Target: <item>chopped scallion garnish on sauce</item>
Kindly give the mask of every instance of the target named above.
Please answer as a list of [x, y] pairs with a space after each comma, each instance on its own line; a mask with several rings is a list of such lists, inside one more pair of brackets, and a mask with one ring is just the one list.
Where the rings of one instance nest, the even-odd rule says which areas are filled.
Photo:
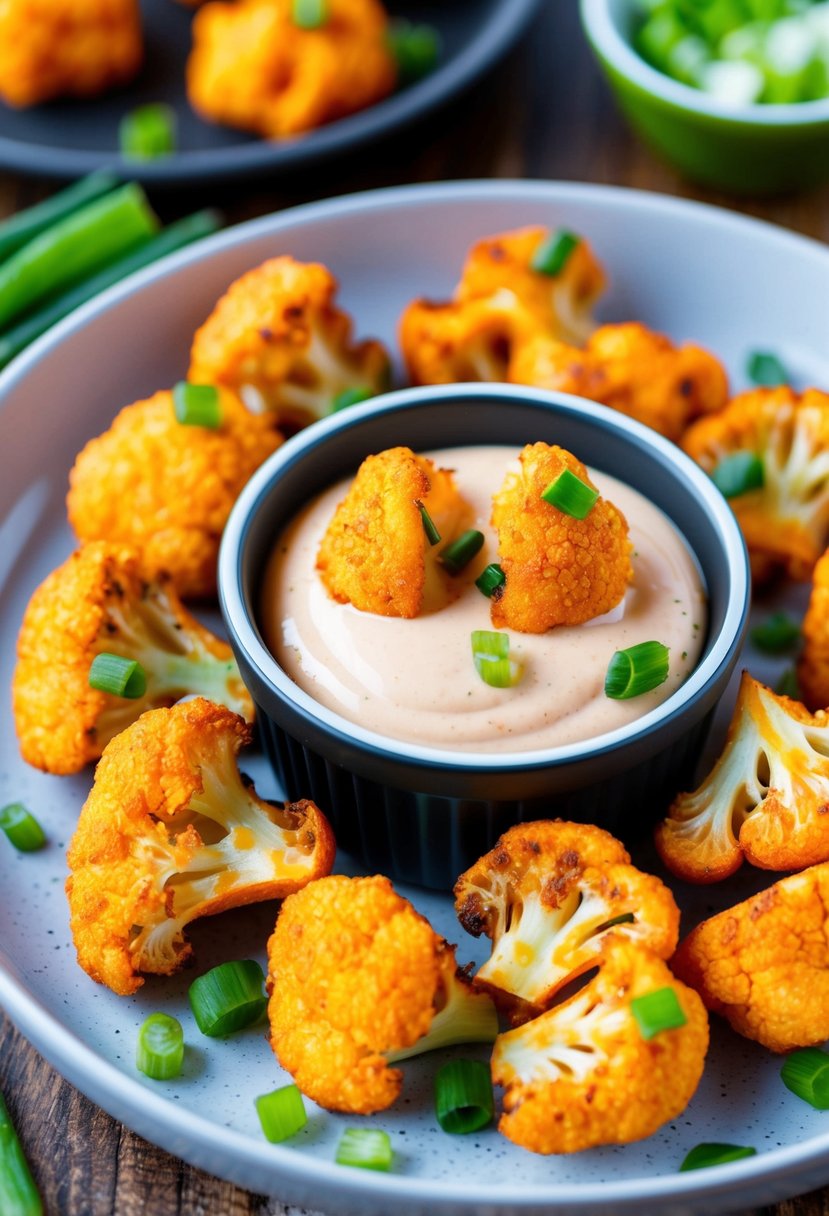
[[829, 1110], [829, 1053], [817, 1048], [807, 1048], [791, 1052], [785, 1060], [781, 1070], [781, 1077], [786, 1087], [797, 1096], [819, 1110]]
[[614, 653], [608, 667], [605, 680], [605, 694], [612, 699], [626, 700], [643, 694], [659, 686], [667, 679], [669, 672], [669, 648], [659, 641], [647, 641]]
[[475, 580], [475, 584], [482, 593], [489, 598], [498, 588], [503, 586], [505, 582], [505, 576], [503, 570], [500, 565], [496, 563], [492, 563], [486, 567], [479, 577]]
[[328, 5], [327, 0], [293, 0], [292, 7], [292, 15], [293, 23], [300, 28], [308, 30], [320, 28], [328, 21]]
[[141, 1026], [138, 1037], [136, 1063], [137, 1069], [153, 1080], [167, 1080], [175, 1078], [180, 1074], [184, 1057], [184, 1038], [182, 1026], [176, 1018], [159, 1012], [149, 1016]]
[[393, 1155], [390, 1138], [387, 1132], [378, 1129], [360, 1128], [350, 1128], [343, 1133], [338, 1146], [335, 1159], [337, 1164], [388, 1172], [392, 1163]]
[[156, 159], [169, 155], [175, 150], [176, 138], [176, 116], [174, 110], [169, 105], [157, 103], [142, 106], [127, 114], [121, 121], [119, 128], [119, 144], [122, 155], [127, 159], [142, 160]]
[[649, 1040], [664, 1031], [678, 1028], [686, 1024], [687, 1018], [681, 1007], [675, 990], [671, 985], [631, 999], [631, 1012], [644, 1039]]
[[800, 626], [783, 612], [776, 612], [751, 631], [751, 641], [762, 651], [773, 654], [782, 652], [790, 648], [799, 640], [801, 632]]
[[180, 425], [196, 426], [212, 429], [218, 429], [222, 421], [221, 404], [218, 389], [212, 385], [199, 385], [186, 382], [178, 382], [173, 389], [173, 401], [176, 420]]
[[581, 520], [587, 517], [598, 499], [600, 494], [569, 469], [565, 468], [540, 495], [544, 500], [571, 517]]
[[764, 464], [760, 456], [753, 452], [739, 451], [722, 459], [710, 475], [716, 486], [727, 499], [737, 497], [755, 489], [761, 489], [765, 482]]
[[418, 508], [421, 514], [422, 522], [425, 535], [430, 545], [433, 546], [439, 543], [441, 539], [440, 533], [430, 515], [427, 509], [420, 500], [415, 500], [415, 504]]
[[484, 534], [477, 530], [468, 530], [441, 550], [439, 560], [449, 573], [453, 575], [460, 573], [480, 551], [484, 543]]
[[483, 681], [492, 687], [503, 688], [512, 687], [520, 681], [522, 673], [521, 665], [509, 655], [509, 635], [498, 631], [474, 630], [471, 637], [473, 660], [477, 671]]
[[696, 1146], [689, 1151], [679, 1168], [681, 1172], [716, 1166], [755, 1156], [757, 1151], [752, 1147], [745, 1147], [727, 1144], [715, 1143], [704, 1143]]
[[296, 1085], [291, 1084], [256, 1098], [255, 1104], [262, 1129], [269, 1142], [279, 1143], [290, 1138], [299, 1132], [307, 1123], [307, 1116], [301, 1093]]
[[259, 963], [251, 959], [221, 964], [198, 978], [190, 985], [188, 996], [198, 1027], [202, 1033], [211, 1037], [221, 1037], [252, 1025], [260, 1019], [268, 1002], [264, 992], [264, 974]]
[[0, 827], [14, 847], [21, 852], [35, 852], [46, 844], [46, 837], [41, 826], [22, 803], [16, 802], [0, 808]]
[[489, 1064], [480, 1061], [459, 1059], [451, 1061], [438, 1070], [435, 1080], [435, 1106], [437, 1120], [443, 1130], [450, 1134], [466, 1134], [480, 1130], [492, 1121], [494, 1113], [494, 1103]]
[[754, 351], [749, 357], [747, 368], [749, 376], [753, 383], [759, 386], [774, 387], [789, 384], [789, 376], [780, 360], [773, 353], [761, 351]]
[[580, 243], [580, 238], [567, 230], [559, 229], [554, 232], [540, 244], [533, 255], [530, 264], [532, 270], [551, 277], [560, 274], [564, 269], [573, 253]]
[[95, 657], [90, 667], [88, 682], [91, 687], [103, 692], [128, 699], [136, 699], [144, 695], [147, 685], [146, 674], [139, 661], [104, 652]]

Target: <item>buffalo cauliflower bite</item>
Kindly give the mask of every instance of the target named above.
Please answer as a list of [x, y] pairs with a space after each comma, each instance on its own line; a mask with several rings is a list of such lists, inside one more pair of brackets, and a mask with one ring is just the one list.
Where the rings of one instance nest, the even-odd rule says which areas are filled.
[[374, 340], [351, 344], [352, 319], [333, 304], [338, 282], [325, 266], [284, 256], [270, 259], [233, 282], [195, 335], [191, 351], [189, 378], [193, 383], [217, 383], [236, 391], [251, 409], [275, 412], [280, 423], [295, 429], [330, 413], [339, 394], [349, 389], [360, 389], [371, 395], [388, 389], [389, 359], [383, 345]]
[[396, 81], [396, 65], [387, 42], [387, 17], [379, 0], [327, 0], [325, 19], [315, 28], [303, 28], [293, 20], [294, 0], [248, 0], [244, 3], [223, 3], [214, 1], [202, 8], [193, 21], [193, 48], [187, 64], [187, 90], [190, 103], [203, 118], [275, 139], [296, 135], [375, 104], [392, 92]]
[[177, 423], [171, 392], [164, 391], [122, 409], [106, 432], [89, 442], [77, 457], [71, 473], [67, 505], [69, 520], [80, 541], [104, 541], [132, 546], [139, 551], [144, 572], [150, 577], [166, 570], [180, 595], [197, 597], [215, 594], [217, 557], [221, 536], [232, 506], [250, 476], [282, 442], [273, 417], [252, 415], [230, 392], [221, 392], [222, 419], [218, 430]]
[[542, 498], [542, 494], [565, 468], [595, 490], [584, 464], [561, 447], [538, 443], [524, 447], [520, 455], [520, 472], [509, 473], [493, 500], [492, 523], [497, 532], [499, 559], [506, 578], [500, 597], [493, 598], [491, 609], [493, 625], [538, 634], [558, 625], [578, 625], [608, 612], [622, 600], [632, 575], [627, 523], [620, 510], [601, 496], [584, 519], [573, 518]]
[[680, 794], [654, 835], [661, 858], [673, 873], [688, 881], [704, 884], [721, 880], [735, 872], [745, 859], [758, 868], [777, 870], [798, 869], [829, 859], [829, 717], [822, 710], [813, 716], [800, 703], [776, 694], [745, 673], [722, 754], [702, 785], [692, 793]]
[[678, 940], [679, 912], [669, 891], [658, 879], [635, 869], [621, 843], [598, 827], [559, 821], [543, 821], [515, 826], [502, 836], [493, 850], [461, 876], [455, 886], [456, 909], [462, 926], [474, 936], [486, 935], [492, 942], [492, 955], [476, 974], [475, 985], [484, 985], [511, 1012], [523, 1018], [530, 1007], [544, 1008], [563, 986], [595, 965], [609, 935], [630, 940], [663, 958], [669, 958]]
[[83, 809], [67, 855], [70, 873], [67, 883], [71, 927], [80, 965], [91, 977], [121, 995], [132, 994], [143, 982], [139, 972], [171, 975], [192, 956], [183, 931], [195, 919], [253, 902], [283, 898], [331, 870], [336, 849], [330, 826], [314, 803], [305, 800], [276, 807], [261, 800], [237, 770], [237, 753], [251, 738], [251, 729], [237, 714], [201, 698], [148, 712], [109, 743], [97, 767], [93, 787]]
[[[254, 708], [229, 647], [201, 625], [184, 608], [166, 576], [150, 582], [141, 577], [136, 553], [98, 541], [81, 547], [36, 590], [26, 610], [18, 641], [18, 659], [12, 685], [15, 723], [24, 760], [56, 775], [73, 773], [100, 756], [107, 742], [147, 710], [169, 705], [186, 695], [201, 694], [252, 720]], [[148, 679], [145, 693], [137, 698], [124, 698], [94, 689], [88, 683], [93, 659], [103, 652], [139, 661]]]
[[0, 7], [0, 98], [11, 106], [28, 107], [60, 96], [93, 97], [129, 80], [137, 73], [142, 57], [142, 40], [138, 0], [4, 0]]
[[825, 929], [829, 918], [829, 865], [821, 864], [779, 881], [766, 890], [704, 921], [683, 940], [671, 964], [679, 976], [699, 993], [708, 1009], [725, 1017], [736, 1032], [778, 1053], [822, 1043], [829, 1037], [829, 940]]
[[804, 702], [809, 709], [815, 710], [829, 707], [829, 549], [817, 562], [814, 569], [813, 584], [808, 607], [802, 626], [803, 644], [797, 667], [798, 685]]
[[493, 1041], [498, 1029], [494, 1007], [486, 995], [474, 992], [456, 965], [454, 950], [405, 899], [396, 894], [386, 877], [351, 878], [335, 876], [316, 882], [285, 901], [269, 944], [269, 1013], [274, 1053], [305, 1095], [327, 1109], [367, 1115], [390, 1106], [401, 1092], [402, 1073], [388, 1064], [422, 1052], [459, 1043]]
[[346, 496], [338, 506], [320, 545], [316, 566], [330, 595], [339, 602], [349, 602], [360, 610], [384, 616], [410, 618], [439, 607], [461, 592], [461, 583], [447, 574], [436, 559], [440, 547], [431, 544], [425, 532], [421, 507], [427, 510], [444, 543], [458, 535], [467, 524], [470, 510], [457, 491], [451, 471], [438, 468], [428, 458], [414, 454], [409, 448], [397, 447], [369, 457], [362, 463]]
[[507, 380], [514, 350], [533, 336], [537, 327], [536, 319], [510, 297], [494, 297], [458, 303], [437, 303], [426, 300], [415, 300], [409, 304], [401, 318], [399, 330], [401, 348], [411, 383], [418, 385]]
[[780, 572], [796, 580], [806, 580], [829, 542], [829, 395], [812, 388], [801, 394], [785, 387], [755, 389], [735, 397], [723, 411], [694, 423], [683, 439], [683, 448], [710, 474], [724, 458], [745, 451], [759, 456], [763, 467], [763, 485], [729, 500], [746, 540], [755, 580], [765, 580]]
[[[607, 1144], [625, 1144], [645, 1138], [683, 1111], [693, 1096], [702, 1074], [708, 1043], [708, 1025], [705, 1009], [696, 992], [676, 980], [662, 960], [630, 943], [611, 940], [605, 946], [600, 971], [583, 989], [562, 1004], [496, 1039], [492, 1060], [493, 1082], [505, 1088], [499, 1131], [516, 1144], [537, 1153], [571, 1153]], [[673, 988], [686, 1020], [684, 1024], [644, 1039], [631, 1010], [631, 1000], [668, 987]]]

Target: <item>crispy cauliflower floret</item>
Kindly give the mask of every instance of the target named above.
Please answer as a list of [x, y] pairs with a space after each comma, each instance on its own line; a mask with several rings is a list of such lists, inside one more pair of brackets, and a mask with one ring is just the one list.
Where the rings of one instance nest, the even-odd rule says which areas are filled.
[[796, 580], [806, 580], [829, 542], [829, 395], [812, 388], [800, 395], [787, 387], [755, 389], [735, 397], [724, 410], [693, 425], [683, 439], [683, 448], [710, 474], [723, 459], [738, 452], [754, 453], [763, 461], [764, 485], [730, 500], [748, 546], [755, 581], [764, 580], [780, 572]]
[[248, 0], [244, 3], [207, 3], [193, 20], [193, 48], [187, 64], [187, 92], [194, 109], [207, 120], [258, 133], [268, 139], [293, 136], [371, 106], [391, 93], [396, 83], [396, 65], [387, 42], [387, 18], [380, 0], [327, 0], [325, 20], [314, 29], [301, 28], [293, 19], [293, 0]]
[[[506, 1088], [499, 1130], [513, 1142], [537, 1153], [569, 1153], [607, 1144], [625, 1144], [645, 1138], [686, 1109], [701, 1079], [708, 1042], [708, 1025], [704, 1006], [695, 992], [677, 981], [661, 959], [626, 942], [610, 939], [604, 949], [601, 970], [583, 989], [559, 1006], [497, 1039], [492, 1059], [493, 1082]], [[686, 1019], [685, 1024], [645, 1040], [631, 1011], [631, 1000], [668, 987], [673, 988]]]
[[664, 959], [670, 957], [678, 939], [679, 913], [670, 892], [658, 879], [634, 869], [620, 841], [595, 826], [558, 821], [543, 821], [515, 826], [501, 837], [494, 849], [461, 876], [455, 886], [456, 909], [462, 926], [474, 936], [486, 935], [492, 942], [492, 955], [475, 976], [475, 985], [485, 985], [510, 1010], [525, 1018], [528, 1006], [543, 1009], [564, 985], [594, 966], [609, 934], [642, 945]]
[[728, 378], [720, 361], [699, 346], [687, 344], [675, 348], [668, 338], [634, 322], [604, 326], [594, 331], [583, 351], [542, 334], [516, 347], [510, 366], [510, 381], [579, 395], [602, 403], [652, 427], [676, 442], [693, 419], [724, 407], [728, 397]]
[[121, 995], [133, 993], [143, 982], [139, 972], [169, 975], [179, 969], [193, 953], [183, 933], [192, 920], [253, 902], [283, 898], [331, 870], [336, 846], [330, 827], [314, 803], [305, 800], [276, 807], [261, 800], [238, 772], [236, 757], [242, 746], [250, 742], [251, 729], [239, 716], [209, 701], [198, 699], [146, 713], [108, 744], [96, 769], [94, 785], [85, 804], [67, 854], [70, 873], [67, 883], [71, 928], [81, 966], [91, 977]]
[[93, 97], [129, 80], [137, 73], [142, 57], [142, 40], [138, 0], [4, 0], [0, 7], [0, 98], [11, 106], [28, 107], [60, 96]]
[[409, 304], [401, 318], [399, 330], [401, 348], [410, 381], [417, 385], [488, 381], [507, 381], [514, 349], [530, 339], [538, 328], [535, 318], [508, 294], [463, 302], [436, 303], [425, 300], [415, 300]]
[[745, 860], [762, 869], [782, 870], [803, 868], [829, 858], [829, 716], [822, 711], [813, 716], [800, 703], [776, 694], [745, 673], [722, 755], [701, 786], [692, 793], [679, 795], [655, 833], [656, 847], [669, 870], [689, 882], [708, 883], [729, 877]]
[[220, 383], [237, 392], [251, 409], [273, 411], [282, 423], [295, 429], [330, 413], [338, 394], [353, 387], [377, 395], [388, 388], [389, 360], [383, 345], [373, 340], [351, 344], [351, 318], [333, 304], [338, 282], [324, 266], [279, 256], [263, 263], [233, 282], [193, 338], [189, 379], [194, 383]]
[[351, 878], [335, 876], [316, 882], [285, 901], [269, 944], [269, 1013], [274, 1053], [304, 1094], [327, 1109], [367, 1114], [389, 1107], [401, 1091], [402, 1073], [388, 1064], [430, 1050], [459, 1043], [491, 1042], [497, 1033], [497, 1018], [489, 997], [473, 992], [464, 973], [457, 970], [453, 947], [444, 941], [384, 877]]
[[817, 562], [814, 569], [813, 584], [808, 607], [802, 626], [803, 646], [798, 662], [797, 672], [798, 684], [804, 702], [809, 709], [815, 710], [829, 707], [829, 549]]
[[216, 591], [216, 564], [221, 536], [232, 506], [250, 476], [282, 442], [272, 416], [253, 416], [231, 392], [221, 393], [222, 422], [218, 430], [177, 423], [170, 391], [164, 391], [122, 409], [106, 432], [89, 442], [77, 457], [71, 473], [67, 507], [70, 522], [81, 542], [102, 540], [134, 547], [140, 554], [145, 574], [169, 573], [179, 594], [186, 596], [210, 596]]
[[[349, 602], [360, 610], [392, 617], [412, 618], [445, 604], [460, 593], [462, 583], [446, 574], [436, 559], [442, 545], [457, 536], [468, 523], [469, 508], [458, 492], [451, 471], [437, 468], [428, 458], [416, 455], [409, 448], [397, 447], [367, 458], [360, 467], [346, 496], [339, 505], [320, 545], [316, 566], [331, 596], [339, 602]], [[432, 545], [425, 533], [421, 507], [425, 507], [440, 534], [442, 544]]]
[[[165, 575], [151, 582], [141, 577], [135, 552], [98, 541], [81, 547], [36, 590], [26, 610], [18, 641], [18, 659], [13, 681], [14, 716], [22, 754], [27, 763], [56, 774], [72, 774], [100, 756], [108, 741], [148, 710], [169, 705], [186, 695], [201, 694], [252, 720], [254, 709], [229, 646], [208, 631], [186, 611]], [[89, 687], [89, 671], [95, 657], [103, 652], [138, 661], [146, 674], [146, 692], [138, 698], [123, 698]]]
[[524, 447], [520, 455], [521, 471], [509, 474], [493, 500], [492, 523], [498, 533], [499, 560], [506, 577], [501, 596], [492, 600], [492, 624], [529, 633], [541, 633], [557, 625], [578, 625], [611, 610], [623, 597], [632, 575], [627, 523], [620, 510], [601, 496], [583, 521], [566, 514], [540, 497], [562, 471], [568, 469], [595, 490], [584, 464], [560, 447], [538, 443]]

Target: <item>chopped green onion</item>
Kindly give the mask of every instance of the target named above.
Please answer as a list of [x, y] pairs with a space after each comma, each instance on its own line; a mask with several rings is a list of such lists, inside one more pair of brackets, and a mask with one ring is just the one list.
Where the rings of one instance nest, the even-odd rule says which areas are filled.
[[96, 656], [91, 665], [88, 680], [89, 686], [103, 692], [129, 699], [136, 699], [144, 695], [147, 683], [145, 670], [137, 660], [127, 659], [120, 656], [104, 652]]
[[209, 429], [218, 429], [222, 424], [222, 411], [218, 389], [212, 385], [199, 385], [186, 382], [178, 382], [173, 389], [173, 403], [176, 420], [182, 425], [197, 426]]
[[188, 998], [198, 1026], [202, 1033], [211, 1037], [220, 1037], [254, 1024], [264, 1013], [268, 1001], [263, 990], [265, 976], [259, 963], [251, 960], [223, 963], [199, 977], [189, 987]]
[[387, 1132], [376, 1129], [358, 1128], [350, 1128], [343, 1133], [338, 1146], [335, 1159], [337, 1164], [384, 1171], [389, 1171], [393, 1156], [390, 1137]]
[[571, 517], [582, 520], [590, 513], [599, 497], [599, 492], [593, 489], [569, 469], [565, 468], [547, 487], [541, 495], [544, 500]]
[[504, 585], [505, 581], [505, 576], [503, 570], [500, 565], [496, 563], [492, 563], [486, 567], [479, 577], [475, 580], [475, 584], [482, 593], [487, 597], [491, 597], [496, 590]]
[[441, 550], [439, 557], [441, 563], [451, 575], [455, 575], [461, 572], [480, 551], [484, 543], [484, 535], [478, 530], [468, 530]]
[[154, 1080], [168, 1080], [177, 1077], [181, 1071], [184, 1055], [184, 1038], [182, 1026], [176, 1018], [160, 1012], [151, 1015], [146, 1019], [139, 1030], [136, 1059], [136, 1065], [139, 1071]]
[[676, 991], [671, 985], [631, 999], [630, 1009], [643, 1039], [649, 1040], [664, 1031], [678, 1028], [686, 1024], [687, 1018], [680, 1005]]
[[616, 916], [603, 923], [600, 927], [600, 930], [603, 931], [621, 924], [635, 923], [635, 917], [633, 913], [628, 912]]
[[747, 368], [748, 374], [753, 383], [761, 386], [774, 387], [789, 384], [789, 378], [787, 372], [779, 359], [771, 352], [755, 351], [749, 357]]
[[0, 260], [4, 259], [42, 232], [88, 203], [112, 191], [118, 183], [116, 178], [108, 172], [96, 172], [76, 182], [42, 202], [21, 211], [0, 223]]
[[9, 804], [0, 809], [0, 828], [6, 835], [13, 846], [20, 852], [35, 852], [46, 844], [46, 837], [41, 826], [24, 805], [18, 802]]
[[539, 245], [530, 262], [531, 269], [547, 276], [555, 276], [561, 273], [575, 250], [581, 242], [579, 237], [564, 229], [560, 229], [554, 232]]
[[2, 1094], [0, 1092], [0, 1212], [5, 1216], [42, 1216], [43, 1206]]
[[373, 390], [368, 388], [353, 387], [342, 391], [334, 398], [332, 405], [332, 413], [366, 401], [372, 398], [375, 394]]
[[785, 696], [793, 700], [799, 701], [802, 697], [796, 670], [794, 667], [789, 667], [782, 674], [776, 685], [775, 691], [778, 695]]
[[503, 688], [515, 686], [521, 679], [522, 669], [520, 664], [509, 656], [509, 634], [494, 631], [474, 630], [471, 635], [473, 660], [478, 673], [485, 682], [492, 687]]
[[420, 79], [432, 71], [440, 55], [441, 45], [440, 35], [432, 26], [425, 24], [414, 24], [402, 18], [391, 22], [388, 28], [387, 38], [389, 47], [397, 65], [398, 84], [408, 84]]
[[435, 1104], [437, 1120], [443, 1130], [450, 1134], [466, 1134], [480, 1130], [492, 1121], [494, 1113], [494, 1102], [489, 1065], [478, 1061], [460, 1059], [451, 1061], [439, 1070], [435, 1079]]
[[420, 500], [415, 500], [415, 504], [418, 508], [421, 514], [422, 522], [424, 531], [430, 546], [434, 546], [440, 542], [441, 536], [427, 509]]
[[159, 103], [152, 103], [137, 108], [123, 117], [119, 126], [119, 143], [121, 154], [125, 159], [144, 160], [158, 159], [169, 155], [175, 150], [176, 138], [176, 115], [171, 106]]
[[669, 648], [659, 641], [647, 641], [616, 652], [611, 659], [605, 678], [605, 695], [612, 699], [626, 700], [641, 695], [658, 687], [667, 679], [669, 672]]
[[819, 1110], [829, 1110], [829, 1053], [816, 1048], [808, 1048], [792, 1052], [785, 1060], [781, 1070], [781, 1077], [786, 1087], [797, 1096]]
[[328, 7], [327, 0], [293, 0], [292, 9], [292, 19], [295, 25], [301, 28], [309, 30], [318, 28], [324, 25], [328, 19]]
[[296, 1085], [291, 1084], [256, 1098], [255, 1104], [263, 1132], [270, 1143], [279, 1143], [292, 1137], [307, 1124], [307, 1116], [301, 1093]]
[[755, 1156], [757, 1151], [752, 1147], [746, 1147], [716, 1143], [704, 1143], [696, 1146], [688, 1153], [679, 1168], [680, 1172], [712, 1167]]
[[751, 641], [762, 651], [773, 654], [787, 650], [797, 642], [800, 636], [800, 626], [783, 612], [776, 612], [751, 631]]
[[722, 459], [711, 474], [713, 482], [727, 499], [737, 497], [752, 490], [762, 488], [765, 482], [764, 464], [760, 456], [753, 452], [740, 451]]

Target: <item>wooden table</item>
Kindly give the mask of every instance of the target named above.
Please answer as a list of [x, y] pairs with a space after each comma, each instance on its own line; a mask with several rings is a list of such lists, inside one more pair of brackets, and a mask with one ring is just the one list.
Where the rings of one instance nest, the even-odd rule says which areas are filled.
[[[212, 193], [233, 222], [318, 197], [410, 181], [498, 177], [558, 178], [618, 184], [685, 196], [732, 207], [829, 241], [829, 189], [772, 200], [735, 200], [704, 191], [684, 181], [649, 153], [629, 132], [617, 114], [580, 33], [574, 0], [542, 0], [543, 9], [530, 36], [461, 106], [405, 139], [395, 139], [371, 152], [287, 183], [259, 181]], [[277, 1201], [252, 1195], [194, 1169], [151, 1146], [114, 1121], [65, 1083], [5, 1020], [0, 1020], [0, 1080], [51, 1216], [231, 1216], [300, 1214]], [[0, 175], [0, 216], [47, 194], [45, 185]], [[829, 1216], [829, 1189], [763, 1210], [761, 1216]], [[192, 197], [161, 195], [156, 200], [165, 220], [194, 208]], [[209, 192], [200, 188], [198, 206]]]

